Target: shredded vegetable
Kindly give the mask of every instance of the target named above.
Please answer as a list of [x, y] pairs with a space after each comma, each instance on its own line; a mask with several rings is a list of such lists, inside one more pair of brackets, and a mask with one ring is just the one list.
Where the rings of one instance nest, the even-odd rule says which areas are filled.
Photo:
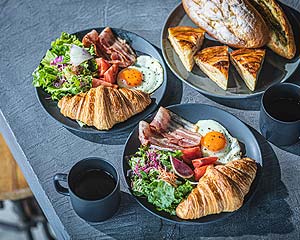
[[178, 179], [173, 170], [170, 161], [170, 156], [176, 157], [180, 157], [182, 153], [179, 151], [172, 152], [172, 151], [161, 150], [145, 146], [143, 146], [134, 154], [136, 155], [130, 157], [129, 162], [132, 171], [131, 174], [131, 185], [133, 192], [136, 196], [144, 197], [157, 208], [157, 210], [169, 212], [172, 216], [176, 214], [176, 207], [191, 191], [193, 187], [186, 179]]
[[[81, 41], [74, 35], [63, 32], [60, 37], [51, 43], [51, 49], [47, 51], [45, 56], [37, 68], [33, 73], [33, 85], [36, 87], [42, 87], [46, 92], [50, 94], [53, 100], [58, 100], [67, 95], [74, 95], [78, 93], [88, 91], [92, 86], [92, 78], [98, 76], [97, 65], [92, 56], [94, 53], [94, 49], [92, 45], [89, 49], [84, 49]], [[72, 55], [73, 60], [76, 59], [76, 63], [75, 65], [70, 62], [71, 58], [70, 53], [72, 46], [75, 50], [79, 48], [83, 56], [76, 55], [75, 57]]]

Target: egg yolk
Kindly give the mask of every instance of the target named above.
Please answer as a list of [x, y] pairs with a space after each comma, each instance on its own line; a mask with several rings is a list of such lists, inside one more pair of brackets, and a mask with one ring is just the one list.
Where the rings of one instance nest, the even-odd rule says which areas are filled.
[[222, 150], [225, 146], [226, 144], [226, 140], [225, 136], [221, 133], [216, 131], [213, 131], [208, 133], [203, 137], [202, 137], [201, 141], [201, 145], [205, 147], [209, 150], [215, 152]]
[[143, 74], [139, 71], [135, 69], [130, 68], [126, 68], [119, 72], [117, 80], [121, 82], [129, 87], [135, 87], [141, 85], [143, 78]]

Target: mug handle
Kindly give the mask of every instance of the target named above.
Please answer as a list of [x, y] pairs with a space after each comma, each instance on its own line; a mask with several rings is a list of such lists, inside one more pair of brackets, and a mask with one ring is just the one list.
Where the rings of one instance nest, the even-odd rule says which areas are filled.
[[61, 185], [60, 182], [60, 181], [67, 182], [67, 174], [59, 173], [57, 173], [53, 178], [55, 188], [57, 192], [63, 195], [67, 196], [71, 195], [69, 193], [69, 190]]

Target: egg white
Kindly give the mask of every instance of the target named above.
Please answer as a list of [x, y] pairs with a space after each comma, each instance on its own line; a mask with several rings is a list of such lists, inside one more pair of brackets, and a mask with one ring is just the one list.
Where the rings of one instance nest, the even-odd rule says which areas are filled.
[[[141, 72], [143, 76], [143, 79], [141, 85], [134, 87], [130, 87], [130, 89], [133, 89], [140, 90], [147, 93], [151, 94], [152, 93], [157, 89], [158, 89], [163, 82], [163, 69], [159, 62], [159, 61], [152, 57], [144, 55], [142, 55], [138, 57], [134, 65], [127, 68], [131, 69], [129, 68], [135, 69]], [[123, 83], [118, 81], [118, 85], [121, 87], [129, 87]]]
[[241, 149], [239, 145], [238, 140], [230, 135], [228, 131], [219, 123], [213, 120], [199, 120], [196, 124], [198, 127], [198, 133], [200, 133], [203, 137], [208, 133], [212, 131], [216, 131], [222, 133], [225, 137], [226, 141], [226, 145], [225, 146], [222, 150], [215, 152], [210, 150], [203, 146], [201, 146], [203, 157], [213, 156], [218, 157], [218, 162], [225, 164], [230, 161], [240, 159], [241, 157]]

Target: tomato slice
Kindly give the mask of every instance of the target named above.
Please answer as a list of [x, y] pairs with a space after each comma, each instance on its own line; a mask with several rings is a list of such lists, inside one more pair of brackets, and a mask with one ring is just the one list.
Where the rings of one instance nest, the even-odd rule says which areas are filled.
[[196, 147], [188, 148], [181, 150], [182, 154], [183, 152], [182, 158], [186, 163], [190, 164], [192, 163], [191, 160], [202, 157], [202, 155], [201, 150], [199, 146]]
[[204, 166], [195, 168], [194, 171], [194, 177], [196, 181], [200, 181], [199, 180], [205, 173], [208, 166], [209, 166], [211, 165], [206, 165]]
[[194, 168], [200, 167], [206, 165], [212, 164], [216, 162], [218, 159], [218, 157], [203, 157], [205, 158], [200, 158], [192, 160], [192, 165], [193, 163]]
[[111, 67], [111, 64], [109, 62], [102, 58], [96, 58], [95, 60], [98, 67], [99, 76], [102, 77], [103, 77], [105, 72]]

